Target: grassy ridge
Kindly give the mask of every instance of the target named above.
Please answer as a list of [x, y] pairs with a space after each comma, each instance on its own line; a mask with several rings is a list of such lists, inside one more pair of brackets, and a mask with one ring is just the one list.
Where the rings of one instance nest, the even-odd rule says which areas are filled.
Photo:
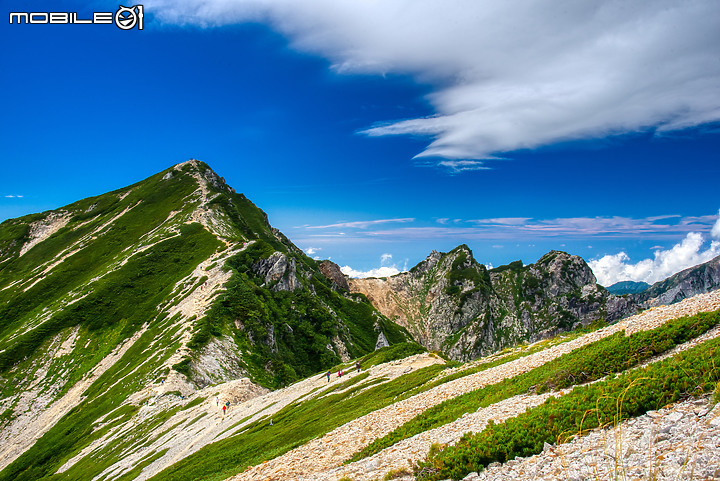
[[[70, 212], [95, 204], [108, 203], [103, 207], [98, 207], [86, 214], [77, 214], [81, 219], [69, 221], [68, 225], [31, 249], [23, 257], [15, 258], [0, 266], [0, 285], [5, 285], [15, 280], [31, 278], [36, 267], [55, 260], [61, 253], [70, 248], [82, 237], [88, 235], [95, 229], [130, 206], [141, 203], [117, 219], [111, 228], [100, 233], [84, 247], [55, 267], [36, 284], [27, 290], [9, 289], [0, 292], [0, 340], [0, 348], [9, 346], [5, 340], [8, 336], [20, 329], [31, 319], [41, 314], [44, 308], [52, 306], [59, 308], [58, 302], [64, 299], [68, 292], [80, 288], [93, 278], [106, 272], [109, 264], [115, 261], [120, 251], [137, 243], [144, 234], [164, 221], [174, 206], [182, 204], [182, 199], [195, 189], [193, 179], [186, 176], [163, 182], [159, 176], [154, 176], [138, 186], [121, 202], [115, 193], [85, 200], [67, 207]], [[46, 329], [35, 334], [44, 339], [57, 332], [57, 328]], [[0, 371], [8, 368], [8, 361], [2, 361]], [[137, 278], [129, 278], [127, 282], [137, 282]], [[76, 225], [82, 221], [89, 221], [84, 225]], [[102, 301], [98, 299], [98, 309]], [[93, 218], [86, 219], [91, 213]], [[10, 364], [17, 360], [11, 359]]]
[[[392, 345], [405, 342], [406, 331], [378, 315], [364, 296], [331, 290], [329, 281], [318, 273], [316, 263], [270, 227], [266, 214], [241, 194], [234, 194], [201, 163], [189, 163], [179, 171], [173, 168], [118, 191], [82, 200], [54, 212], [70, 216], [66, 225], [18, 258], [20, 248], [30, 237], [30, 223], [48, 218], [49, 213], [29, 215], [0, 224], [0, 288], [14, 284], [10, 289], [0, 290], [0, 392], [4, 398], [15, 396], [36, 379], [42, 379], [42, 394], [58, 398], [120, 344], [146, 324], [149, 329], [109, 372], [93, 381], [85, 399], [0, 474], [0, 479], [88, 479], [116, 461], [122, 452], [155, 435], [144, 426], [132, 430], [132, 435], [107, 447], [103, 453], [90, 455], [62, 475], [51, 475], [59, 466], [108, 429], [93, 424], [122, 403], [130, 394], [167, 374], [159, 368], [178, 347], [178, 329], [170, 318], [158, 317], [158, 307], [178, 302], [172, 287], [223, 245], [199, 224], [184, 224], [198, 203], [196, 172], [207, 177], [213, 219], [229, 242], [257, 241], [226, 264], [233, 272], [227, 291], [203, 319], [195, 320], [196, 331], [189, 348], [197, 352], [215, 336], [228, 335], [234, 340], [249, 372], [263, 385], [278, 387], [339, 364], [341, 359], [327, 346], [339, 337], [353, 358], [373, 351], [380, 330]], [[298, 265], [298, 280], [304, 286], [294, 292], [276, 292], [253, 272], [252, 265], [278, 250]], [[72, 354], [56, 357], [51, 354], [75, 335]], [[0, 413], [2, 426], [12, 421], [16, 404]], [[417, 346], [401, 345], [398, 352], [417, 352]], [[166, 413], [147, 421], [149, 427], [160, 423]], [[45, 275], [39, 272], [57, 262]], [[167, 225], [162, 227], [171, 214], [177, 214]], [[24, 290], [25, 285], [37, 280], [34, 286]]]
[[638, 416], [690, 396], [716, 390], [720, 379], [720, 339], [714, 339], [668, 359], [641, 369], [629, 371], [616, 378], [577, 388], [567, 395], [550, 399], [542, 405], [497, 425], [491, 424], [478, 434], [464, 436], [456, 445], [439, 451], [417, 466], [415, 470], [416, 480], [460, 479], [471, 472], [481, 470], [492, 462], [504, 462], [519, 456], [530, 456], [542, 452], [544, 443], [565, 442], [574, 436], [600, 426], [615, 425], [623, 419]]
[[528, 391], [542, 392], [551, 389], [558, 389], [600, 378], [611, 373], [621, 372], [673, 347], [700, 335], [720, 323], [720, 311], [677, 319], [650, 331], [642, 331], [626, 337], [620, 332], [568, 353], [528, 372], [459, 396], [432, 407], [387, 435], [376, 440], [351, 458], [355, 461], [374, 454], [416, 434], [453, 422], [464, 414]]

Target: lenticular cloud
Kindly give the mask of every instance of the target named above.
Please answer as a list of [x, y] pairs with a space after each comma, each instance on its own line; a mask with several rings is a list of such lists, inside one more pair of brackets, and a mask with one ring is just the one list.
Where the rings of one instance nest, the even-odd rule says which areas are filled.
[[146, 0], [146, 9], [166, 23], [207, 27], [252, 21], [268, 23], [290, 39], [294, 48], [329, 58], [337, 72], [347, 74], [406, 74], [435, 87], [429, 99], [436, 112], [432, 117], [411, 119], [381, 119], [363, 132], [369, 136], [422, 135], [431, 140], [419, 157], [446, 159], [455, 171], [487, 168], [483, 162], [514, 150], [537, 147], [567, 140], [604, 137], [609, 135], [650, 130], [673, 131], [720, 120], [720, 57], [716, 54], [720, 39], [720, 17], [714, 0], [688, 2], [683, 0], [644, 2], [578, 0], [571, 2], [449, 0], [423, 1], [280, 0], [272, 1], [189, 0], [181, 3], [167, 0]]
[[720, 211], [718, 218], [711, 231], [711, 241], [709, 247], [705, 247], [707, 243], [702, 234], [691, 232], [679, 243], [667, 250], [657, 250], [653, 259], [646, 259], [633, 264], [627, 254], [623, 252], [613, 255], [608, 255], [588, 263], [595, 275], [599, 284], [609, 286], [617, 282], [626, 280], [637, 281], [643, 281], [651, 284], [664, 279], [682, 270], [708, 261], [720, 255]]

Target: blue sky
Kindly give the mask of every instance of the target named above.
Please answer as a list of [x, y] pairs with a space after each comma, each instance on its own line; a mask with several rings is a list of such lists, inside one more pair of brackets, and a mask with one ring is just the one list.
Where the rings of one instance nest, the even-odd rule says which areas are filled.
[[331, 259], [355, 274], [385, 267], [384, 273], [411, 267], [433, 250], [446, 251], [465, 242], [480, 262], [497, 266], [520, 258], [528, 264], [553, 248], [587, 258], [604, 283], [622, 279], [653, 281], [719, 254], [720, 228], [715, 228], [720, 200], [717, 189], [720, 170], [720, 10], [715, 2], [505, 2], [425, 1], [408, 2], [288, 1], [146, 0], [144, 29], [124, 31], [112, 25], [8, 25], [9, 12], [78, 12], [78, 18], [118, 8], [111, 2], [3, 1], [4, 19], [0, 24], [0, 86], [5, 94], [0, 122], [0, 220], [54, 208], [130, 184], [188, 158], [200, 158], [268, 213], [272, 223], [313, 256]]

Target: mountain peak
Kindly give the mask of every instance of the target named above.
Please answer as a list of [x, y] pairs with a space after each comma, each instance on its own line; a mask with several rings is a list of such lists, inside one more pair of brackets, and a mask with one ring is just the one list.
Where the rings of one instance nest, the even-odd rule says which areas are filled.
[[191, 159], [176, 164], [171, 167], [177, 170], [182, 170], [184, 167], [189, 166], [198, 169], [200, 165], [201, 164], [208, 165], [203, 162], [197, 159], [191, 158]]
[[167, 180], [173, 177], [174, 172], [186, 172], [195, 178], [199, 183], [203, 183], [207, 188], [228, 193], [235, 193], [234, 189], [226, 184], [224, 177], [219, 176], [209, 165], [204, 162], [197, 159], [189, 159], [189, 160], [176, 164], [165, 172], [163, 179]]
[[610, 294], [598, 287], [592, 271], [581, 258], [561, 251], [551, 251], [532, 264], [525, 266], [521, 260], [489, 270], [475, 260], [469, 247], [463, 244], [446, 253], [432, 252], [427, 258], [407, 272], [398, 274], [385, 280], [350, 279], [351, 291], [364, 293], [385, 315], [408, 329], [428, 350], [440, 350], [456, 360], [468, 360], [520, 342], [534, 341], [604, 318], [609, 321], [619, 318], [628, 311], [628, 303], [609, 302]]

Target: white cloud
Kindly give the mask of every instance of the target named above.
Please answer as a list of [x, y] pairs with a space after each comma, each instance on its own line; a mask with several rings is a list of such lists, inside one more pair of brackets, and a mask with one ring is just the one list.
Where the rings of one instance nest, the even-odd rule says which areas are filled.
[[304, 226], [305, 234], [297, 237], [307, 243], [318, 242], [318, 238], [329, 236], [336, 238], [336, 233], [311, 234], [309, 229], [326, 229], [337, 226], [349, 227], [354, 226], [357, 230], [349, 231], [344, 238], [353, 239], [362, 239], [377, 238], [414, 241], [420, 239], [454, 239], [458, 244], [471, 240], [516, 241], [519, 237], [531, 242], [536, 239], [549, 239], [556, 238], [563, 242], [568, 238], [605, 239], [651, 237], [656, 240], [665, 239], [676, 239], [691, 232], [709, 232], [718, 216], [713, 215], [684, 217], [673, 215], [656, 216], [643, 218], [634, 218], [617, 216], [607, 217], [587, 217], [540, 219], [533, 219], [525, 217], [508, 217], [465, 220], [459, 219], [436, 219], [424, 224], [422, 220], [412, 219], [412, 225], [397, 225], [410, 221], [410, 219], [390, 219], [375, 221], [364, 221], [348, 222], [326, 226]]
[[399, 120], [377, 119], [380, 123], [365, 130], [366, 135], [422, 135], [432, 140], [420, 155], [455, 172], [487, 168], [481, 160], [496, 158], [504, 152], [537, 147], [571, 139], [601, 138], [610, 135], [650, 130], [664, 133], [720, 120], [720, 65], [716, 51], [720, 40], [720, 18], [715, 0], [661, 0], [646, 2], [576, 0], [571, 2], [463, 0], [367, 1], [337, 0], [248, 0], [241, 2], [226, 0], [145, 0], [146, 9], [166, 23], [207, 27], [246, 22], [265, 22], [289, 38], [294, 48], [330, 59], [336, 72], [371, 74], [408, 74], [434, 89], [428, 98], [436, 113], [430, 117]]
[[718, 221], [716, 221], [711, 230], [711, 236], [712, 238], [720, 240], [720, 209], [718, 212]]
[[5, 195], [5, 198], [23, 198], [23, 195]]
[[392, 260], [393, 254], [385, 253], [380, 256], [380, 267], [366, 271], [359, 271], [352, 268], [348, 265], [341, 267], [341, 271], [347, 276], [355, 278], [380, 277], [389, 277], [400, 273], [401, 272], [407, 271], [407, 259], [405, 260], [405, 264], [401, 270], [396, 264], [389, 265], [385, 265]]
[[305, 249], [304, 248], [304, 252], [308, 255], [311, 256], [317, 254], [323, 248], [313, 247], [309, 247]]
[[348, 265], [341, 267], [341, 271], [346, 275], [353, 278], [381, 277], [389, 277], [397, 274], [402, 272], [394, 266], [390, 267], [385, 266], [370, 270], [366, 271], [359, 271], [352, 268]]
[[[466, 160], [468, 159], [460, 160], [446, 159], [438, 162], [437, 165], [448, 169], [452, 173], [460, 173], [468, 171], [484, 170], [488, 170], [491, 168], [486, 166], [484, 161], [476, 160]], [[378, 130], [372, 129], [365, 132], [371, 135], [377, 135]], [[380, 135], [384, 135], [381, 132]]]
[[389, 223], [406, 223], [413, 222], [415, 218], [397, 218], [395, 219], [384, 219], [365, 221], [344, 222], [326, 225], [316, 226], [304, 226], [304, 228], [311, 229], [345, 228], [351, 228], [364, 229], [375, 225]]
[[525, 224], [532, 219], [525, 217], [509, 217], [507, 218], [495, 218], [481, 219], [471, 220], [468, 222], [479, 224], [502, 225], [517, 226]]
[[702, 234], [694, 232], [688, 233], [686, 237], [679, 243], [667, 250], [656, 250], [652, 259], [648, 258], [635, 263], [630, 262], [629, 256], [624, 252], [613, 255], [607, 255], [599, 259], [588, 262], [601, 285], [608, 286], [620, 281], [643, 281], [651, 284], [664, 279], [687, 268], [709, 261], [720, 254], [720, 213], [711, 231], [711, 237], [716, 240], [711, 240], [710, 245], [706, 247], [707, 242]]

